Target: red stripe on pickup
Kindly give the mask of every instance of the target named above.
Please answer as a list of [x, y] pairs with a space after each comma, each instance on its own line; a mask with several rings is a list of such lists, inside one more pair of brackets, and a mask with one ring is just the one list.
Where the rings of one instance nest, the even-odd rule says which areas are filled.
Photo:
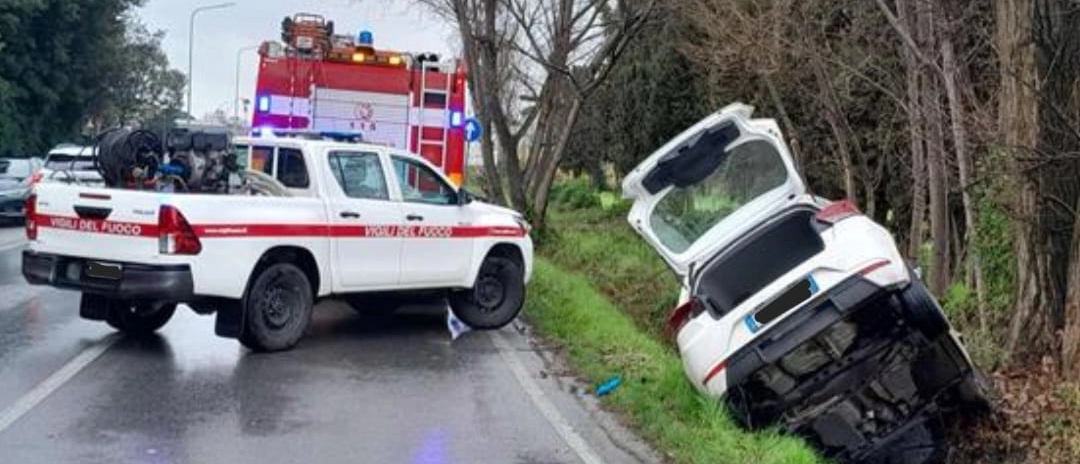
[[[338, 225], [316, 224], [193, 224], [197, 236], [202, 239], [256, 237], [326, 237], [349, 238], [391, 238], [396, 237], [405, 239], [434, 238], [467, 238], [500, 237], [520, 238], [525, 236], [525, 232], [521, 227], [505, 226], [473, 227], [469, 226], [409, 226], [389, 224], [385, 225]], [[157, 237], [159, 232], [156, 224], [145, 224], [49, 215], [36, 215], [35, 222], [39, 227], [93, 233], [139, 237]]]

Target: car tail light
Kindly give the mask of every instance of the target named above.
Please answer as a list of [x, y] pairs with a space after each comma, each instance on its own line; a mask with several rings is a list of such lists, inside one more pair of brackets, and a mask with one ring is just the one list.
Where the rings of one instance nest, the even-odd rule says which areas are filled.
[[859, 275], [865, 276], [870, 274], [882, 268], [891, 264], [891, 261], [884, 259], [878, 259], [862, 267], [859, 271]]
[[198, 255], [201, 251], [201, 244], [192, 227], [177, 208], [167, 205], [160, 206], [158, 221], [159, 239], [159, 253], [164, 254], [187, 255]]
[[674, 309], [667, 318], [666, 325], [666, 334], [669, 338], [673, 338], [678, 332], [684, 326], [694, 317], [701, 313], [704, 307], [701, 301], [696, 297], [691, 297], [688, 301]]
[[36, 209], [37, 199], [36, 193], [31, 193], [25, 201], [24, 207], [26, 238], [32, 241], [37, 239], [37, 234], [38, 230]]
[[815, 215], [815, 219], [820, 222], [828, 224], [834, 224], [844, 219], [855, 216], [861, 215], [861, 213], [854, 203], [849, 200], [843, 200], [829, 203]]
[[44, 173], [40, 170], [36, 170], [28, 179], [28, 185], [34, 185], [40, 182], [43, 178]]

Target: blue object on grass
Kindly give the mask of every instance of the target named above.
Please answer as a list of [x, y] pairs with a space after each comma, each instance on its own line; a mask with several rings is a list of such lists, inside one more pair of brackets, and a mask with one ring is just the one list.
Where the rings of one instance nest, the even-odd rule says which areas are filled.
[[596, 396], [604, 396], [608, 394], [615, 389], [621, 384], [621, 377], [614, 377], [597, 387], [596, 392]]

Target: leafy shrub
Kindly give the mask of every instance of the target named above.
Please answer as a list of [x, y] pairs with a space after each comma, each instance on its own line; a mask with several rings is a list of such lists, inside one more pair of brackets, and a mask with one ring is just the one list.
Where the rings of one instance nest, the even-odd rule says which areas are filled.
[[553, 184], [550, 199], [556, 205], [565, 209], [576, 210], [592, 208], [599, 208], [601, 204], [600, 198], [587, 178], [572, 178]]

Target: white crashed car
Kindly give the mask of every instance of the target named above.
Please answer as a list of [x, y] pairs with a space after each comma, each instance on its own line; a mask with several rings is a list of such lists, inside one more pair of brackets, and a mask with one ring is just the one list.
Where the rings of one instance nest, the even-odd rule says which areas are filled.
[[675, 338], [688, 378], [703, 394], [722, 399], [738, 422], [750, 429], [774, 426], [806, 438], [827, 456], [840, 462], [937, 463], [946, 446], [939, 419], [955, 412], [986, 411], [986, 385], [936, 301], [908, 266], [888, 231], [845, 201], [829, 202], [808, 193], [774, 120], [752, 118], [753, 107], [735, 103], [703, 119], [648, 157], [623, 182], [624, 197], [634, 200], [628, 221], [683, 280], [683, 296], [668, 320], [669, 333]]

